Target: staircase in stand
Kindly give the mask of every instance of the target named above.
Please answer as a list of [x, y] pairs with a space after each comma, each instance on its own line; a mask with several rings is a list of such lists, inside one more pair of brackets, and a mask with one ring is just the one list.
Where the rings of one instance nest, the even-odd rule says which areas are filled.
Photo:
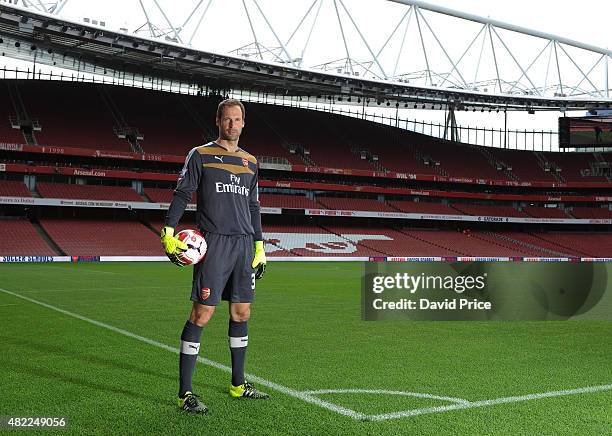
[[17, 117], [10, 117], [11, 127], [20, 129], [24, 137], [25, 142], [29, 145], [37, 145], [38, 143], [34, 131], [40, 131], [41, 127], [37, 120], [31, 118], [28, 114], [17, 84], [9, 81], [7, 84], [8, 91], [16, 116]]
[[538, 164], [542, 170], [551, 174], [557, 181], [561, 183], [565, 183], [566, 181], [559, 171], [556, 171], [560, 168], [555, 164], [547, 159], [541, 152], [533, 152], [536, 157]]
[[[305, 165], [312, 166], [316, 166], [316, 163], [306, 154], [303, 146], [298, 144], [293, 144], [284, 136], [270, 119], [267, 113], [264, 105], [262, 105], [260, 110], [254, 113], [259, 118], [266, 126], [272, 130], [281, 141], [281, 146], [288, 152], [300, 156]], [[294, 149], [293, 146], [297, 146]]]
[[497, 170], [502, 172], [507, 176], [509, 180], [515, 181], [519, 181], [519, 179], [508, 167], [505, 163], [497, 159], [497, 158], [487, 147], [479, 146], [478, 145], [477, 149], [487, 160], [490, 165]]
[[119, 138], [124, 139], [129, 143], [131, 150], [135, 153], [145, 153], [139, 141], [145, 139], [139, 132], [137, 128], [129, 126], [119, 108], [112, 98], [106, 86], [98, 86], [96, 87], [103, 102], [113, 117], [114, 123], [113, 131]]

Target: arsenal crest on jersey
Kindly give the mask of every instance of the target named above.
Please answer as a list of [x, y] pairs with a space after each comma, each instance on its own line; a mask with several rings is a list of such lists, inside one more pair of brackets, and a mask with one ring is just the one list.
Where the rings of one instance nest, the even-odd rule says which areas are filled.
[[242, 158], [242, 162], [244, 167], [248, 167], [248, 159], [244, 158]]

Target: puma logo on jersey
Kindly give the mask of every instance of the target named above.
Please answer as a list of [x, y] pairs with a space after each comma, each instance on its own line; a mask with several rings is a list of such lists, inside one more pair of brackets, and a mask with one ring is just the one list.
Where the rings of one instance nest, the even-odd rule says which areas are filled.
[[222, 164], [223, 162], [223, 157], [221, 156], [214, 156], [215, 159], [218, 159]]

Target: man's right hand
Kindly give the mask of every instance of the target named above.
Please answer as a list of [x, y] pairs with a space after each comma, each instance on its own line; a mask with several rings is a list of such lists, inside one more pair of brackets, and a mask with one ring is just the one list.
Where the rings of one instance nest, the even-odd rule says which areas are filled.
[[165, 253], [172, 262], [178, 266], [185, 266], [185, 263], [180, 260], [178, 256], [181, 253], [187, 250], [188, 246], [183, 242], [174, 237], [174, 228], [165, 225], [161, 231], [161, 242], [163, 246]]

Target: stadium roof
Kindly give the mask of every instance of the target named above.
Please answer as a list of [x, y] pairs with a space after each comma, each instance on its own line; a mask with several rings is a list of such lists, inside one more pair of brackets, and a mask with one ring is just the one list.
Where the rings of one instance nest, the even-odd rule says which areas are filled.
[[459, 89], [439, 88], [431, 86], [412, 86], [404, 83], [361, 78], [309, 69], [202, 51], [171, 42], [114, 31], [61, 18], [52, 15], [0, 4], [0, 47], [3, 56], [97, 74], [109, 74], [107, 70], [129, 74], [135, 74], [195, 84], [217, 90], [239, 89], [276, 95], [297, 96], [309, 96], [324, 101], [341, 97], [402, 104], [452, 105], [456, 108], [495, 108], [513, 110], [565, 110], [605, 108], [610, 104], [609, 99], [528, 96], [481, 93]]

